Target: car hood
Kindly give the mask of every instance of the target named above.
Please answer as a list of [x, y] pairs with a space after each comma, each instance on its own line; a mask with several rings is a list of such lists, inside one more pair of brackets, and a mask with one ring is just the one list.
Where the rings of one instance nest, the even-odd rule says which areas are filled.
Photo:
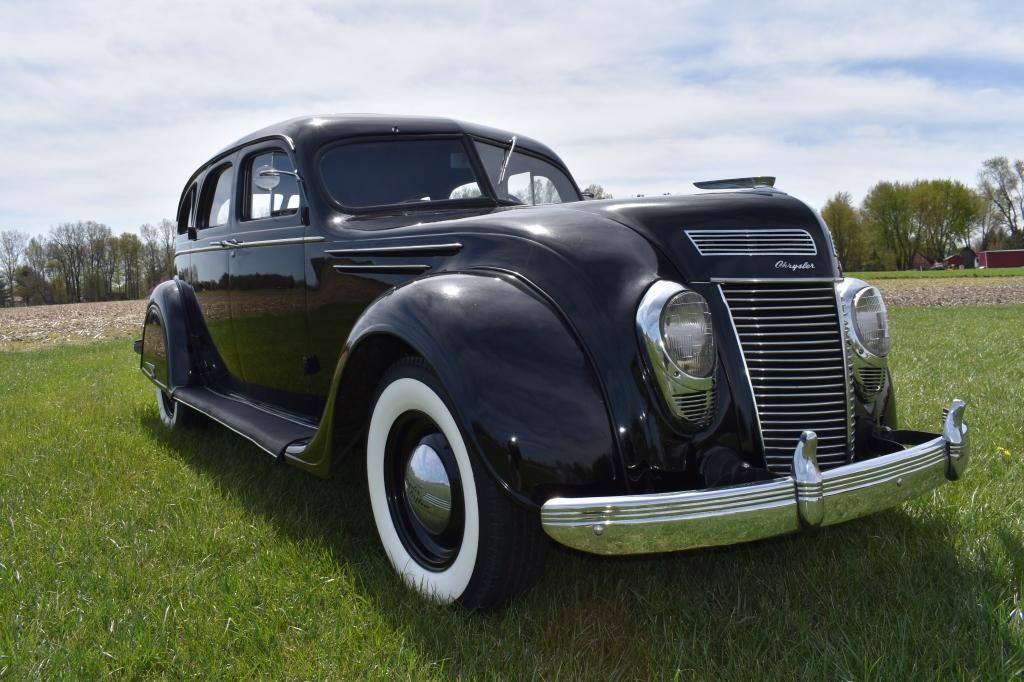
[[800, 201], [780, 192], [743, 191], [665, 197], [592, 201], [564, 204], [565, 208], [598, 216], [618, 223], [642, 235], [666, 255], [688, 281], [723, 279], [837, 277], [830, 237], [813, 211]]

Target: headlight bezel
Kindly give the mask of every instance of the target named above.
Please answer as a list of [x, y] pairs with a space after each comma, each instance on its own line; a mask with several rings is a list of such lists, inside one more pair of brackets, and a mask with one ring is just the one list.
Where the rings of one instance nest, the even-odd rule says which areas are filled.
[[[873, 367], [884, 367], [887, 363], [891, 348], [891, 335], [889, 331], [888, 311], [880, 291], [875, 287], [862, 280], [851, 278], [845, 278], [838, 284], [843, 306], [844, 324], [849, 345], [854, 352], [856, 357]], [[886, 336], [889, 340], [889, 346], [884, 353], [874, 352], [864, 341], [860, 334], [860, 328], [857, 322], [857, 303], [863, 296], [870, 292], [877, 296], [882, 305], [885, 312], [885, 330]]]
[[889, 350], [883, 355], [876, 354], [866, 346], [861, 338], [856, 320], [856, 301], [868, 291], [875, 291], [884, 307], [884, 300], [877, 288], [862, 280], [851, 278], [843, 278], [837, 286], [842, 308], [843, 322], [852, 370], [852, 377], [859, 398], [864, 405], [871, 408], [884, 392], [888, 382], [888, 358], [891, 351], [891, 338], [886, 305], [886, 332], [890, 339]]
[[[887, 307], [879, 290], [873, 286], [868, 286], [860, 289], [854, 294], [851, 304], [850, 316], [853, 326], [854, 335], [865, 353], [878, 358], [887, 358], [891, 348], [891, 336], [889, 332], [889, 324]], [[865, 296], [875, 296], [881, 308], [881, 318], [884, 323], [881, 328], [883, 329], [885, 350], [880, 351], [872, 346], [866, 339], [860, 323], [858, 309]]]
[[[714, 406], [714, 378], [717, 368], [717, 353], [709, 307], [706, 298], [696, 291], [679, 283], [667, 280], [658, 280], [648, 288], [637, 309], [636, 320], [637, 333], [662, 396], [672, 413], [698, 427], [704, 426], [710, 420]], [[711, 365], [706, 376], [694, 376], [678, 365], [669, 354], [663, 334], [662, 320], [670, 302], [679, 295], [698, 296], [708, 317], [708, 324], [712, 325], [711, 332], [706, 343], [710, 344]], [[703, 411], [698, 410], [696, 419], [690, 407], [684, 408], [680, 398], [688, 396], [692, 399], [699, 394], [704, 394]]]

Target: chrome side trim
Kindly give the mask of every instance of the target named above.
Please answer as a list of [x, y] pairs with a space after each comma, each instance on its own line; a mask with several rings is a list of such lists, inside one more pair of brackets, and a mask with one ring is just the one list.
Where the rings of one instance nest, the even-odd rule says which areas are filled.
[[320, 236], [311, 236], [307, 237], [302, 237], [252, 241], [246, 242], [234, 240], [223, 240], [213, 243], [213, 245], [191, 249], [180, 250], [176, 252], [176, 256], [235, 248], [254, 248], [283, 245], [305, 243], [315, 243], [324, 241], [326, 237]]
[[456, 242], [437, 244], [417, 244], [401, 246], [389, 246], [325, 250], [326, 254], [333, 257], [348, 257], [387, 256], [399, 257], [407, 254], [414, 255], [453, 255], [457, 253], [463, 248], [463, 244]]
[[336, 264], [332, 266], [335, 271], [340, 272], [353, 272], [368, 273], [391, 274], [415, 274], [425, 272], [431, 269], [431, 266], [426, 264]]
[[218, 241], [215, 245], [177, 251], [175, 255], [178, 256], [213, 251], [219, 251], [223, 250], [223, 248]]
[[575, 549], [600, 554], [634, 554], [662, 552], [750, 541], [798, 531], [803, 527], [833, 525], [894, 506], [962, 476], [968, 457], [968, 428], [963, 419], [964, 401], [955, 400], [943, 420], [943, 433], [923, 443], [897, 452], [820, 472], [815, 460], [816, 437], [805, 431], [793, 453], [793, 474], [765, 482], [703, 490], [641, 495], [551, 499], [542, 506], [541, 519], [544, 530], [552, 539]]
[[308, 243], [316, 243], [325, 241], [325, 236], [303, 236], [305, 237], [287, 238], [266, 240], [244, 241], [232, 245], [233, 248], [257, 248], [271, 246], [275, 246]]

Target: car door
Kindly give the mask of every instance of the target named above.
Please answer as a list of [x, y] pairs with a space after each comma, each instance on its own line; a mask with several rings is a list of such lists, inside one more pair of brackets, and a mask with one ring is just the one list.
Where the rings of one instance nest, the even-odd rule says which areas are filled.
[[189, 245], [189, 282], [194, 292], [203, 324], [215, 348], [217, 357], [204, 367], [208, 380], [229, 389], [241, 389], [242, 368], [237, 352], [231, 319], [229, 281], [229, 262], [231, 250], [228, 241], [231, 237], [233, 199], [232, 194], [235, 183], [234, 157], [229, 157], [211, 168], [203, 179], [197, 211], [196, 239]]
[[284, 148], [274, 143], [249, 147], [240, 155], [237, 220], [232, 230], [229, 262], [232, 326], [247, 393], [254, 399], [297, 412], [313, 412], [310, 396], [310, 373], [317, 369], [309, 354], [305, 286], [305, 227], [301, 212], [301, 190], [292, 159]]

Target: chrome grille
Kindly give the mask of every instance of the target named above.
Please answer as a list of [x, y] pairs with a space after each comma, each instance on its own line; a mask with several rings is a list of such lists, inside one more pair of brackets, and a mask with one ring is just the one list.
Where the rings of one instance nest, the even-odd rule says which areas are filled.
[[858, 383], [865, 394], [873, 394], [877, 393], [882, 389], [885, 371], [884, 368], [862, 367], [857, 370]]
[[815, 242], [809, 233], [802, 229], [723, 230], [694, 230], [685, 230], [687, 236], [702, 256], [759, 256], [772, 255], [795, 256], [813, 256], [817, 254]]
[[699, 391], [687, 394], [678, 394], [673, 396], [672, 400], [675, 406], [677, 414], [696, 426], [703, 427], [708, 425], [713, 415], [717, 396], [717, 387], [713, 386], [710, 391]]
[[786, 283], [722, 283], [721, 288], [731, 313], [749, 374], [759, 418], [767, 466], [774, 472], [790, 474], [793, 452], [802, 431], [812, 429], [818, 436], [818, 462], [824, 470], [846, 463], [852, 444], [852, 399], [842, 324], [837, 313], [837, 301], [833, 283], [790, 282]]

